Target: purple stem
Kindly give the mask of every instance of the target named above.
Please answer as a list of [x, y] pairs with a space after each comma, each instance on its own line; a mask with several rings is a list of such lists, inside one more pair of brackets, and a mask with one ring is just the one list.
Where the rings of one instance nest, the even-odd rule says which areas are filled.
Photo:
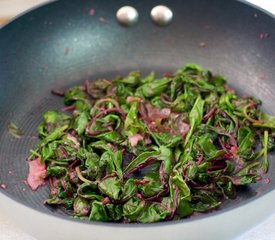
[[218, 137], [218, 139], [219, 143], [223, 150], [225, 150], [228, 154], [228, 148], [225, 143], [225, 142], [222, 141], [221, 137]]
[[142, 196], [143, 200], [148, 201], [153, 201], [157, 199], [162, 195], [166, 195], [169, 191], [169, 189], [167, 188], [165, 189], [162, 191], [161, 191], [158, 193], [148, 198], [144, 198], [144, 197], [143, 193]]
[[203, 122], [205, 122], [216, 113], [217, 109], [217, 106], [214, 106], [203, 118]]
[[75, 110], [75, 105], [71, 105], [69, 106], [64, 107], [60, 110], [62, 111], [66, 111]]
[[171, 105], [173, 103], [169, 100], [169, 96], [167, 94], [163, 93], [160, 95], [160, 100], [164, 103], [168, 105]]
[[70, 170], [75, 169], [75, 167], [79, 166], [81, 164], [81, 160], [77, 159], [71, 163], [68, 168]]
[[164, 171], [164, 166], [163, 162], [162, 162], [159, 169], [160, 178], [162, 185], [164, 189], [168, 187], [166, 180], [166, 175]]
[[226, 132], [220, 131], [218, 130], [217, 132], [218, 134], [227, 136], [229, 138], [230, 142], [231, 145], [237, 147], [237, 142], [235, 138], [230, 134]]
[[140, 164], [135, 167], [130, 171], [129, 172], [124, 174], [124, 178], [128, 178], [132, 173], [136, 172], [136, 171], [141, 169], [156, 161], [157, 159], [153, 157], [149, 157], [146, 161]]
[[66, 91], [59, 90], [55, 89], [52, 89], [51, 92], [53, 95], [62, 96], [64, 96]]
[[95, 136], [99, 134], [100, 133], [102, 133], [102, 131], [98, 132], [100, 131], [91, 131], [90, 128], [93, 123], [99, 118], [100, 118], [100, 117], [112, 112], [116, 112], [120, 113], [122, 118], [123, 118], [123, 121], [126, 117], [126, 116], [125, 112], [122, 109], [118, 108], [110, 108], [112, 109], [107, 109], [102, 111], [99, 113], [94, 117], [93, 118], [86, 126], [86, 133], [91, 136]]
[[223, 165], [216, 165], [208, 167], [207, 166], [207, 171], [211, 172], [212, 171], [224, 169], [226, 167]]
[[66, 183], [64, 179], [62, 179], [61, 182], [62, 186], [64, 189], [64, 190], [68, 197], [72, 197], [72, 192], [69, 191], [66, 185]]
[[63, 146], [60, 146], [59, 148], [62, 153], [64, 158], [68, 158], [69, 156], [67, 152], [66, 151]]
[[174, 216], [179, 204], [180, 191], [177, 187], [175, 190], [175, 192], [173, 198], [173, 207], [170, 215], [167, 220], [171, 220]]

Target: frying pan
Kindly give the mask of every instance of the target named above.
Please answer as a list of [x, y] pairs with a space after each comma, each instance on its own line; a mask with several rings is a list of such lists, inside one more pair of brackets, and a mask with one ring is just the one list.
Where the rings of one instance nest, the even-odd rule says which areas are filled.
[[[0, 124], [0, 182], [6, 185], [6, 189], [0, 189], [0, 212], [39, 239], [72, 239], [76, 238], [107, 239], [184, 239], [230, 239], [263, 219], [275, 211], [273, 202], [275, 198], [275, 173], [274, 154], [269, 154], [270, 166], [269, 173], [264, 177], [271, 179], [270, 183], [260, 182], [242, 190], [235, 201], [226, 201], [222, 208], [214, 212], [174, 222], [160, 223], [144, 225], [140, 224], [121, 225], [112, 223], [83, 222], [69, 218], [63, 211], [53, 209], [43, 204], [49, 192], [47, 186], [33, 192], [24, 183], [28, 169], [26, 159], [38, 140], [34, 137], [43, 112], [62, 108], [62, 100], [50, 94], [51, 89], [64, 89], [88, 79], [107, 78], [125, 74], [132, 70], [139, 70], [145, 74], [153, 70], [158, 74], [176, 69], [187, 63], [196, 63], [226, 77], [230, 85], [242, 95], [252, 95], [263, 100], [263, 110], [270, 114], [274, 114], [275, 95], [272, 91], [275, 87], [275, 19], [268, 14], [239, 1], [202, 0], [151, 0], [143, 1], [131, 0], [95, 0], [91, 1], [83, 0], [61, 0], [45, 5], [22, 16], [3, 27], [0, 31]], [[123, 27], [116, 21], [116, 11], [125, 4], [135, 7], [139, 13], [139, 21], [133, 27]], [[150, 18], [150, 10], [159, 4], [168, 6], [172, 10], [174, 17], [167, 27], [158, 27]], [[8, 135], [6, 129], [9, 122], [15, 122], [25, 134], [21, 139], [15, 139]]]

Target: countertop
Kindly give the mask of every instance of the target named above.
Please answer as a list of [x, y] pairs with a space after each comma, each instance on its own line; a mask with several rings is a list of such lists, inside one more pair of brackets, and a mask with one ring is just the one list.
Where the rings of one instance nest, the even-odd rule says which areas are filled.
[[[0, 25], [4, 23], [10, 19], [20, 13], [23, 12], [32, 7], [47, 1], [48, 0], [0, 0]], [[236, 240], [271, 240], [275, 239], [275, 213], [273, 215], [260, 224], [249, 231], [244, 233], [243, 235], [238, 237]], [[4, 219], [0, 215], [0, 239], [7, 240], [37, 240], [31, 236], [23, 231], [19, 229], [11, 223]], [[274, 14], [275, 14], [275, 0], [247, 0], [256, 5], [258, 5]]]

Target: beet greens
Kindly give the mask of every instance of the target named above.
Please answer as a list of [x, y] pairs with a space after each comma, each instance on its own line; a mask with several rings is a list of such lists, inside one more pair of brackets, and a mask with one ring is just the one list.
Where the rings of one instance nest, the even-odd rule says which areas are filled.
[[[128, 76], [110, 81], [103, 79], [87, 82], [81, 86], [73, 87], [66, 92], [52, 91], [64, 96], [64, 102], [67, 106], [61, 111], [49, 111], [43, 114], [43, 121], [38, 128], [40, 139], [36, 149], [31, 151], [30, 161], [40, 161], [40, 171], [45, 165], [46, 177], [49, 181], [51, 193], [45, 203], [54, 206], [61, 206], [71, 210], [74, 217], [96, 221], [135, 222], [145, 223], [179, 219], [189, 216], [196, 212], [206, 212], [219, 207], [225, 199], [235, 199], [238, 186], [251, 184], [261, 179], [262, 174], [268, 171], [267, 153], [274, 148], [275, 118], [261, 112], [259, 108], [261, 102], [251, 97], [242, 98], [236, 95], [234, 90], [228, 87], [224, 78], [193, 64], [189, 64], [179, 69], [173, 74], [166, 74], [158, 80], [152, 72], [143, 79], [139, 72], [131, 72]], [[43, 184], [40, 179], [35, 188]]]

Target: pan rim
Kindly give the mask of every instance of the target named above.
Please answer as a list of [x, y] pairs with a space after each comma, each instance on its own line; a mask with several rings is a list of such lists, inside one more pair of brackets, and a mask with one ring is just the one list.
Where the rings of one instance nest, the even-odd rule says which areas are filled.
[[[61, 219], [68, 221], [78, 223], [76, 222], [82, 223], [89, 224], [87, 225], [104, 226], [113, 227], [130, 228], [159, 227], [163, 227], [169, 225], [173, 225], [185, 223], [202, 221], [209, 218], [213, 218], [222, 214], [236, 210], [244, 207], [248, 205], [250, 206], [255, 203], [255, 205], [258, 201], [266, 196], [271, 194], [275, 196], [275, 189], [255, 199], [252, 199], [245, 203], [225, 210], [226, 211], [216, 211], [216, 213], [205, 216], [201, 218], [190, 219], [188, 222], [184, 219], [173, 221], [162, 222], [147, 224], [123, 224], [103, 222], [99, 222], [91, 221], [93, 222], [79, 220], [70, 218], [66, 216], [55, 215], [41, 211], [37, 209], [32, 208], [32, 207], [21, 202], [11, 195], [7, 194], [4, 190], [0, 189], [0, 199], [2, 194], [3, 195], [9, 198], [16, 203], [28, 209], [34, 210], [34, 211], [43, 215], [44, 214], [51, 217]], [[0, 32], [4, 28], [9, 26], [13, 22], [19, 19], [24, 15], [37, 10], [41, 7], [51, 4], [58, 0], [51, 0], [48, 2], [42, 3], [20, 14], [13, 18], [2, 26], [0, 28]], [[248, 2], [244, 0], [235, 0], [238, 2], [254, 9], [258, 10], [267, 15], [275, 20], [275, 15], [264, 9], [252, 3]]]
[[2, 25], [0, 25], [0, 31], [11, 24], [13, 22], [21, 18], [21, 17], [26, 15], [41, 8], [41, 7], [45, 7], [44, 6], [52, 4], [53, 2], [57, 2], [59, 0], [49, 0], [46, 2], [40, 3], [22, 12], [11, 18]]
[[[104, 230], [128, 231], [132, 233], [141, 230], [150, 230], [150, 236], [156, 236], [151, 234], [151, 230], [157, 233], [158, 230], [164, 230], [171, 234], [176, 229], [177, 233], [188, 234], [185, 236], [192, 236], [192, 239], [198, 239], [205, 234], [212, 236], [216, 236], [217, 230], [217, 226], [222, 222], [226, 221], [234, 224], [234, 216], [239, 218], [237, 222], [240, 222], [240, 219], [247, 220], [246, 212], [253, 213], [251, 214], [258, 217], [256, 218], [248, 218], [252, 221], [241, 221], [244, 223], [240, 226], [231, 227], [230, 235], [222, 235], [224, 239], [232, 239], [232, 237], [236, 237], [253, 227], [259, 224], [274, 213], [268, 209], [264, 209], [264, 206], [272, 204], [275, 197], [275, 191], [271, 191], [254, 201], [251, 201], [238, 207], [234, 207], [231, 211], [226, 211], [221, 214], [217, 214], [207, 218], [200, 218], [193, 221], [183, 222], [182, 220], [148, 224], [120, 224], [101, 222], [93, 222], [77, 220], [72, 219], [39, 211], [12, 199], [6, 195], [5, 195], [0, 192], [0, 200], [1, 206], [4, 202], [8, 210], [7, 202], [9, 202], [11, 207], [15, 209], [19, 212], [26, 213], [34, 217], [41, 223], [38, 219], [60, 226], [59, 223], [62, 223], [61, 229], [67, 229], [68, 226], [75, 227], [75, 232], [78, 234], [85, 229], [92, 232], [94, 229], [106, 231]], [[28, 233], [34, 236], [41, 233], [26, 228], [25, 223], [20, 222], [20, 217], [14, 221], [14, 218], [9, 214], [4, 214], [7, 220], [10, 220], [22, 229], [23, 229]], [[199, 233], [195, 232], [189, 235], [190, 229], [196, 230], [198, 225], [203, 230]], [[212, 239], [221, 239], [216, 237]], [[144, 239], [149, 236], [145, 235]], [[26, 214], [18, 214], [22, 216]], [[180, 228], [176, 228], [180, 225]]]

